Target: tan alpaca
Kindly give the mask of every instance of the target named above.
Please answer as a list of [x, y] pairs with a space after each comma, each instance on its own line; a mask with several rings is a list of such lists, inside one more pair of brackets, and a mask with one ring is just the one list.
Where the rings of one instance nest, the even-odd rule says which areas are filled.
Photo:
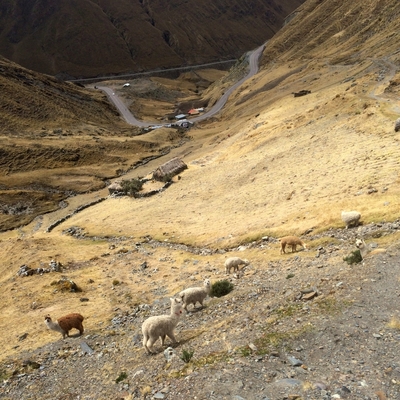
[[59, 332], [63, 335], [63, 339], [64, 338], [69, 336], [69, 331], [74, 328], [79, 330], [81, 336], [83, 334], [84, 330], [82, 323], [84, 317], [77, 313], [72, 313], [59, 318], [57, 322], [53, 322], [49, 314], [45, 318], [45, 323], [49, 329]]
[[287, 245], [292, 247], [292, 252], [295, 252], [298, 245], [303, 247], [303, 249], [307, 249], [306, 245], [305, 245], [301, 239], [295, 236], [287, 236], [279, 239], [281, 246], [280, 254], [285, 253], [285, 249]]

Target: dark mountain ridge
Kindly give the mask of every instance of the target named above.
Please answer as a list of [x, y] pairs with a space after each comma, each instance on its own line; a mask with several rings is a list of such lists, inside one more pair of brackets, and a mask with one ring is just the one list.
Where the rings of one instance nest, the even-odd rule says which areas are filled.
[[4, 0], [0, 6], [0, 54], [17, 63], [32, 70], [65, 78], [72, 77], [91, 77], [103, 74], [113, 74], [150, 70], [154, 68], [196, 64], [239, 57], [246, 51], [259, 45], [272, 36], [281, 28], [287, 15], [302, 4], [303, 0], [266, 1], [258, 0], [247, 1], [173, 0], [166, 5], [162, 0], [141, 0], [137, 1], [121, 0]]

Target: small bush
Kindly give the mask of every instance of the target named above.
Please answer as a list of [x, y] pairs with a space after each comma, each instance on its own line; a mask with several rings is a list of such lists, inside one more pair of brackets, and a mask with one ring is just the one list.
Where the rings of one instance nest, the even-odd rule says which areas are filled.
[[342, 259], [345, 261], [351, 265], [351, 264], [360, 263], [362, 260], [362, 258], [360, 250], [356, 249], [358, 250], [353, 251], [347, 256]]
[[141, 190], [143, 186], [143, 182], [139, 179], [133, 179], [131, 180], [122, 180], [121, 185], [122, 189], [125, 194], [133, 196], [133, 195]]
[[117, 379], [116, 378], [116, 383], [118, 383], [122, 381], [127, 378], [127, 373], [125, 372], [121, 372]]
[[183, 349], [182, 351], [182, 355], [180, 357], [185, 363], [189, 363], [189, 362], [193, 356], [194, 352], [193, 350], [187, 350]]
[[224, 296], [228, 294], [232, 291], [234, 287], [232, 283], [227, 280], [223, 280], [221, 281], [217, 281], [212, 284], [211, 291], [211, 296], [214, 297], [220, 297]]

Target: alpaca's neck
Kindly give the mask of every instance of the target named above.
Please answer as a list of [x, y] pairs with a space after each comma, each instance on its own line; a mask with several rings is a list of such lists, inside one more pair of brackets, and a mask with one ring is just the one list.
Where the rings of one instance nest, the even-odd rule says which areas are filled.
[[63, 333], [63, 331], [62, 329], [57, 322], [49, 321], [45, 321], [47, 326], [49, 329]]
[[177, 323], [179, 320], [181, 316], [181, 313], [177, 312], [178, 311], [171, 310], [170, 319], [171, 317], [172, 322], [173, 322]]

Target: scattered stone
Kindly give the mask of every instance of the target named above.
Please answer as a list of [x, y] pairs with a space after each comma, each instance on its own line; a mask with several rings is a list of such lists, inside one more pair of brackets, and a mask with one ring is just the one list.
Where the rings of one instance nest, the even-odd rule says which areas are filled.
[[68, 291], [71, 292], [80, 292], [82, 291], [74, 281], [65, 276], [63, 276], [60, 280], [56, 281], [54, 281], [50, 284], [53, 286], [56, 286], [56, 290], [60, 290], [62, 292]]
[[283, 379], [282, 379], [275, 381], [275, 385], [282, 387], [290, 387], [294, 386], [301, 385], [301, 381], [296, 379], [290, 378], [285, 378]]
[[400, 118], [398, 118], [395, 122], [395, 126], [394, 128], [395, 132], [396, 132], [400, 131]]
[[94, 353], [94, 350], [85, 342], [81, 342], [81, 344], [80, 345], [83, 352], [84, 353], [85, 353], [90, 355]]
[[291, 93], [295, 96], [293, 97], [299, 97], [304, 96], [311, 93], [311, 91], [309, 90], [300, 90], [299, 92], [295, 92]]
[[257, 352], [258, 350], [258, 348], [252, 343], [251, 343], [248, 345], [249, 347], [252, 351]]
[[27, 338], [28, 334], [29, 333], [25, 333], [23, 334], [20, 336], [19, 336], [18, 340], [21, 341], [25, 340]]
[[107, 187], [108, 190], [110, 195], [118, 193], [122, 193], [123, 191], [123, 189], [121, 183], [119, 181], [115, 181]]
[[287, 356], [287, 358], [289, 362], [292, 366], [299, 366], [303, 365], [303, 362], [300, 360], [292, 356]]
[[302, 297], [302, 299], [307, 301], [312, 299], [318, 295], [318, 293], [314, 291], [307, 294], [304, 294]]

